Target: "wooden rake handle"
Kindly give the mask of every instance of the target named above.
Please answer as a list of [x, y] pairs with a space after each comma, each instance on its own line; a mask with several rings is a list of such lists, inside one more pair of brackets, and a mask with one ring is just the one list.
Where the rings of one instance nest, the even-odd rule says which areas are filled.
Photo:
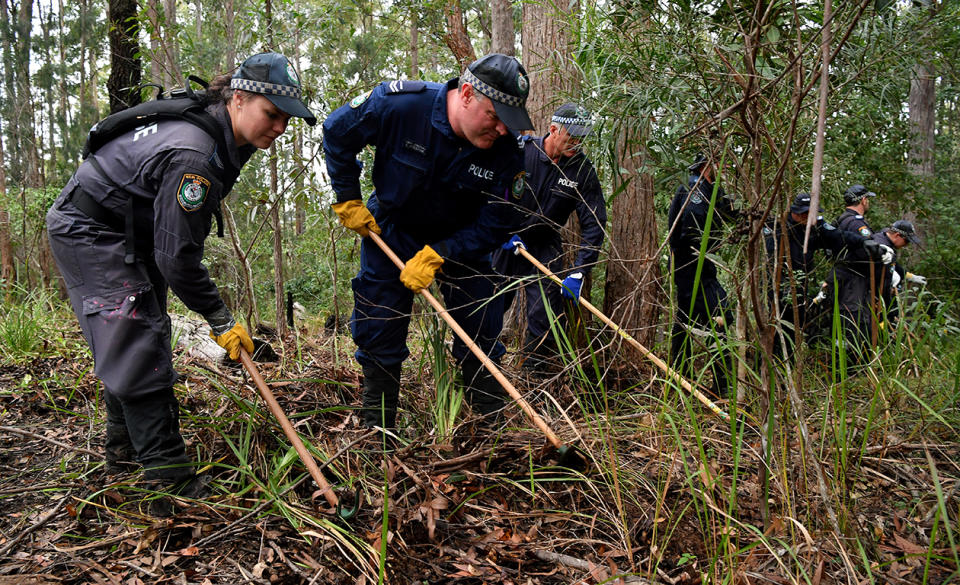
[[[542, 431], [552, 445], [559, 450], [565, 446], [547, 424], [523, 398], [517, 390], [502, 373], [495, 363], [485, 354], [445, 309], [439, 301], [425, 288], [418, 291], [438, 313], [442, 318], [507, 392], [537, 428]], [[382, 239], [379, 235], [371, 231], [369, 236], [397, 267], [403, 270], [405, 264]]]
[[[636, 340], [583, 297], [579, 297], [579, 303], [641, 352], [646, 357], [677, 383], [689, 392], [714, 413], [725, 420], [729, 420], [729, 415], [719, 407], [661, 359]], [[562, 280], [520, 245], [514, 249], [556, 283], [562, 286]]]
[[311, 476], [320, 488], [329, 505], [339, 511], [339, 500], [333, 489], [326, 480], [315, 461], [282, 409], [249, 355], [241, 346], [240, 351], [240, 360], [252, 378], [261, 396], [274, 416], [280, 424], [286, 436], [295, 449], [299, 457], [306, 467]]

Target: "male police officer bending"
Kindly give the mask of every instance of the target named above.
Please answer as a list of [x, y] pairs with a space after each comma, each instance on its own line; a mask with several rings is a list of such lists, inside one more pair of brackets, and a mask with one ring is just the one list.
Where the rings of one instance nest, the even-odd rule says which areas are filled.
[[108, 472], [122, 471], [133, 458], [144, 467], [144, 478], [160, 489], [196, 497], [204, 491], [194, 475], [179, 428], [179, 406], [172, 387], [178, 377], [172, 366], [170, 319], [166, 313], [168, 285], [188, 308], [205, 316], [216, 340], [236, 360], [241, 346], [252, 353], [252, 340], [226, 307], [202, 262], [205, 238], [241, 167], [258, 148], [266, 149], [284, 132], [291, 116], [303, 117], [311, 125], [317, 121], [300, 99], [300, 82], [289, 60], [273, 52], [248, 57], [232, 77], [218, 76], [204, 95], [214, 135], [186, 120], [166, 120], [125, 133], [104, 144], [80, 166], [46, 216], [52, 252], [68, 288], [70, 300], [95, 359], [95, 374], [103, 381], [107, 415], [106, 454]]
[[[362, 242], [360, 271], [353, 281], [354, 301], [351, 329], [363, 373], [362, 416], [365, 427], [395, 428], [402, 362], [409, 355], [406, 339], [414, 292], [428, 287], [438, 274], [447, 310], [490, 358], [497, 361], [505, 351], [496, 339], [498, 331], [484, 330], [484, 302], [493, 295], [489, 254], [515, 230], [518, 218], [514, 209], [523, 189], [523, 159], [514, 133], [533, 127], [524, 108], [530, 85], [524, 69], [515, 58], [493, 53], [473, 62], [461, 76], [444, 84], [419, 81], [386, 81], [332, 113], [323, 124], [325, 160], [337, 201], [333, 206], [343, 225], [365, 237], [371, 231], [379, 233], [396, 254], [407, 261], [402, 273], [369, 239]], [[501, 410], [504, 391], [458, 338], [454, 338], [453, 355], [461, 364], [471, 404], [484, 416]], [[376, 147], [372, 177], [375, 191], [363, 206], [357, 154], [368, 144]]]
[[[556, 344], [550, 336], [551, 325], [546, 308], [548, 304], [555, 318], [563, 315], [562, 296], [577, 301], [584, 277], [596, 262], [603, 243], [606, 218], [605, 203], [598, 178], [592, 162], [581, 150], [581, 141], [592, 132], [590, 113], [575, 104], [569, 103], [560, 107], [553, 115], [548, 134], [542, 137], [523, 136], [527, 181], [521, 203], [526, 216], [523, 226], [511, 240], [494, 253], [493, 265], [500, 274], [517, 277], [541, 273], [527, 260], [513, 253], [515, 246], [522, 246], [557, 275], [567, 274], [562, 287], [545, 278], [530, 281], [525, 287], [527, 327], [523, 343], [524, 369], [542, 373], [556, 349]], [[581, 239], [573, 267], [565, 271], [563, 259], [561, 229], [574, 211], [579, 219]], [[490, 313], [499, 320], [498, 329], [502, 327], [502, 316], [514, 297], [517, 288], [508, 286], [493, 300], [503, 307]]]

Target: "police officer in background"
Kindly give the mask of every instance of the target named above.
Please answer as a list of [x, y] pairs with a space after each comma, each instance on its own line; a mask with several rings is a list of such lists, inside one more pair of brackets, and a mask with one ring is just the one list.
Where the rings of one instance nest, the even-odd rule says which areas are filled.
[[[808, 277], [815, 268], [814, 253], [818, 250], [827, 250], [837, 258], [850, 250], [863, 250], [871, 259], [878, 260], [887, 254], [887, 262], [892, 258], [893, 251], [859, 232], [838, 229], [818, 215], [811, 229], [806, 251], [803, 250], [811, 198], [808, 193], [800, 193], [795, 198], [788, 212], [771, 227], [764, 227], [765, 243], [768, 257], [774, 261], [774, 266], [779, 265], [786, 269], [779, 277], [780, 318], [798, 330], [803, 330], [806, 325], [807, 301], [817, 297], [809, 295]], [[792, 302], [794, 285], [797, 296], [796, 313]], [[788, 334], [787, 339], [792, 339], [793, 335]]]
[[168, 287], [192, 310], [206, 317], [216, 341], [236, 360], [241, 346], [252, 352], [251, 337], [229, 312], [202, 262], [204, 243], [223, 200], [231, 190], [239, 170], [257, 149], [266, 149], [284, 132], [291, 116], [304, 118], [311, 126], [317, 121], [300, 99], [300, 81], [290, 62], [278, 53], [263, 53], [247, 58], [232, 77], [218, 76], [203, 95], [207, 111], [223, 131], [220, 139], [186, 120], [164, 120], [116, 137], [91, 154], [73, 175], [46, 216], [52, 252], [68, 289], [70, 300], [95, 361], [95, 374], [103, 381], [107, 415], [105, 452], [109, 474], [128, 469], [134, 459], [144, 467], [144, 479], [157, 489], [194, 497], [204, 493], [203, 482], [196, 480], [179, 427], [179, 405], [172, 388], [178, 377], [172, 365], [170, 320], [166, 312]]
[[[527, 175], [526, 188], [520, 203], [526, 216], [522, 227], [512, 239], [495, 252], [493, 262], [497, 272], [506, 276], [527, 276], [540, 273], [529, 261], [512, 252], [518, 246], [524, 247], [555, 274], [565, 276], [562, 288], [546, 278], [531, 281], [525, 285], [527, 327], [523, 344], [524, 368], [534, 371], [543, 371], [545, 364], [556, 351], [556, 343], [549, 335], [551, 326], [546, 307], [548, 303], [555, 318], [564, 315], [562, 297], [577, 301], [584, 277], [596, 262], [603, 243], [606, 218], [605, 201], [593, 163], [582, 151], [581, 141], [591, 133], [593, 123], [589, 112], [572, 102], [559, 107], [552, 117], [548, 133], [542, 137], [523, 136], [525, 167]], [[561, 229], [574, 211], [579, 219], [581, 235], [574, 266], [564, 271]], [[490, 314], [499, 320], [498, 329], [502, 328], [502, 316], [513, 299], [517, 288], [508, 286], [493, 300], [502, 306]]]
[[838, 229], [845, 231], [854, 231], [865, 237], [870, 237], [873, 233], [864, 217], [871, 205], [870, 199], [877, 195], [860, 184], [854, 184], [847, 189], [843, 196], [846, 208], [838, 217], [835, 224]]
[[[333, 112], [323, 123], [326, 164], [337, 199], [333, 207], [343, 225], [364, 237], [373, 230], [407, 263], [402, 273], [368, 238], [362, 241], [360, 271], [353, 281], [354, 303], [350, 329], [358, 348], [355, 355], [363, 369], [362, 417], [365, 427], [395, 428], [402, 362], [409, 355], [406, 338], [414, 294], [438, 277], [448, 311], [490, 358], [497, 362], [505, 350], [496, 340], [498, 332], [484, 325], [485, 301], [493, 295], [489, 253], [507, 239], [519, 223], [515, 208], [523, 189], [523, 160], [515, 132], [533, 128], [525, 109], [530, 80], [516, 58], [492, 53], [470, 64], [460, 77], [443, 84], [408, 80], [384, 82]], [[503, 407], [503, 390], [458, 337], [454, 337], [453, 354], [462, 368], [469, 401], [480, 414], [491, 415]], [[368, 145], [376, 146], [372, 177], [375, 190], [364, 207], [360, 182], [361, 166], [355, 156]]]
[[[926, 284], [926, 278], [907, 271], [897, 263], [897, 255], [895, 254], [888, 264], [881, 279], [883, 283], [878, 295], [882, 298], [887, 309], [885, 320], [894, 321], [898, 313], [898, 304], [894, 296], [899, 290], [904, 282], [910, 282], [921, 285]], [[901, 219], [874, 235], [874, 239], [882, 245], [888, 246], [897, 251], [905, 247], [908, 243], [919, 244], [920, 240], [911, 221]]]
[[[718, 280], [717, 268], [709, 258], [704, 257], [698, 288], [694, 289], [702, 240], [708, 219], [711, 223], [707, 247], [708, 252], [715, 250], [720, 242], [719, 234], [725, 224], [734, 220], [738, 215], [722, 187], [715, 183], [715, 171], [713, 161], [700, 153], [688, 168], [689, 173], [687, 185], [679, 187], [668, 210], [669, 242], [674, 273], [674, 285], [677, 291], [677, 312], [671, 336], [671, 362], [674, 368], [688, 377], [692, 370], [692, 357], [691, 328], [706, 330], [715, 343], [722, 344], [724, 329], [734, 321], [732, 313], [727, 307], [727, 293]], [[726, 349], [719, 349], [711, 365], [714, 394], [723, 397], [727, 396], [728, 375], [732, 375], [732, 357]], [[710, 206], [716, 191], [711, 218]]]

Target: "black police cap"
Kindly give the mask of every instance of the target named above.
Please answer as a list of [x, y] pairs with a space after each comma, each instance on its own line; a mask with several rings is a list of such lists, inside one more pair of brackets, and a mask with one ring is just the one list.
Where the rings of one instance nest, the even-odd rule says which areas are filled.
[[910, 242], [916, 244], [920, 244], [920, 239], [917, 235], [914, 227], [911, 221], [901, 219], [896, 221], [889, 229], [894, 232], [899, 234]]
[[582, 137], [589, 136], [592, 132], [593, 122], [590, 112], [574, 103], [566, 103], [556, 110], [551, 119], [551, 122], [559, 124], [565, 128], [571, 137]]
[[514, 132], [533, 129], [533, 124], [525, 108], [530, 86], [529, 79], [523, 66], [516, 58], [497, 53], [493, 53], [485, 56], [470, 64], [459, 81], [470, 83], [475, 90], [492, 100], [497, 114], [501, 121]]
[[[795, 198], [791, 205], [790, 210], [792, 213], [801, 214], [809, 211], [811, 202], [811, 196], [807, 193], [800, 193]], [[818, 205], [818, 211], [823, 211], [823, 208]]]
[[860, 202], [865, 197], [876, 197], [876, 193], [870, 191], [864, 186], [860, 184], [854, 184], [848, 188], [844, 194], [844, 201], [848, 204], [855, 204]]
[[282, 111], [292, 116], [303, 118], [311, 127], [318, 121], [302, 101], [300, 80], [291, 62], [282, 54], [271, 52], [265, 52], [248, 57], [235, 72], [231, 80], [231, 88], [261, 94]]

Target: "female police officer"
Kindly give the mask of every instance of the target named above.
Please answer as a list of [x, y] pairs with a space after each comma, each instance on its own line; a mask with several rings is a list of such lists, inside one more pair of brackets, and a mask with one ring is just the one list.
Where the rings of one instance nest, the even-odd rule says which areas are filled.
[[225, 305], [202, 262], [204, 243], [223, 198], [230, 192], [239, 170], [258, 148], [267, 149], [285, 130], [291, 116], [301, 117], [313, 126], [317, 121], [300, 99], [300, 81], [290, 62], [278, 53], [261, 53], [246, 59], [232, 77], [220, 75], [200, 97], [213, 120], [212, 131], [185, 120], [162, 120], [122, 134], [100, 147], [80, 165], [46, 216], [53, 255], [68, 287], [71, 303], [95, 360], [95, 372], [104, 384], [107, 411], [106, 456], [108, 473], [128, 469], [132, 458], [144, 467], [144, 479], [158, 489], [192, 496], [200, 492], [179, 428], [179, 406], [172, 387], [178, 377], [172, 366], [170, 321], [166, 311], [168, 286], [190, 309], [206, 317], [215, 340], [236, 360], [241, 346], [252, 352], [253, 342]]

